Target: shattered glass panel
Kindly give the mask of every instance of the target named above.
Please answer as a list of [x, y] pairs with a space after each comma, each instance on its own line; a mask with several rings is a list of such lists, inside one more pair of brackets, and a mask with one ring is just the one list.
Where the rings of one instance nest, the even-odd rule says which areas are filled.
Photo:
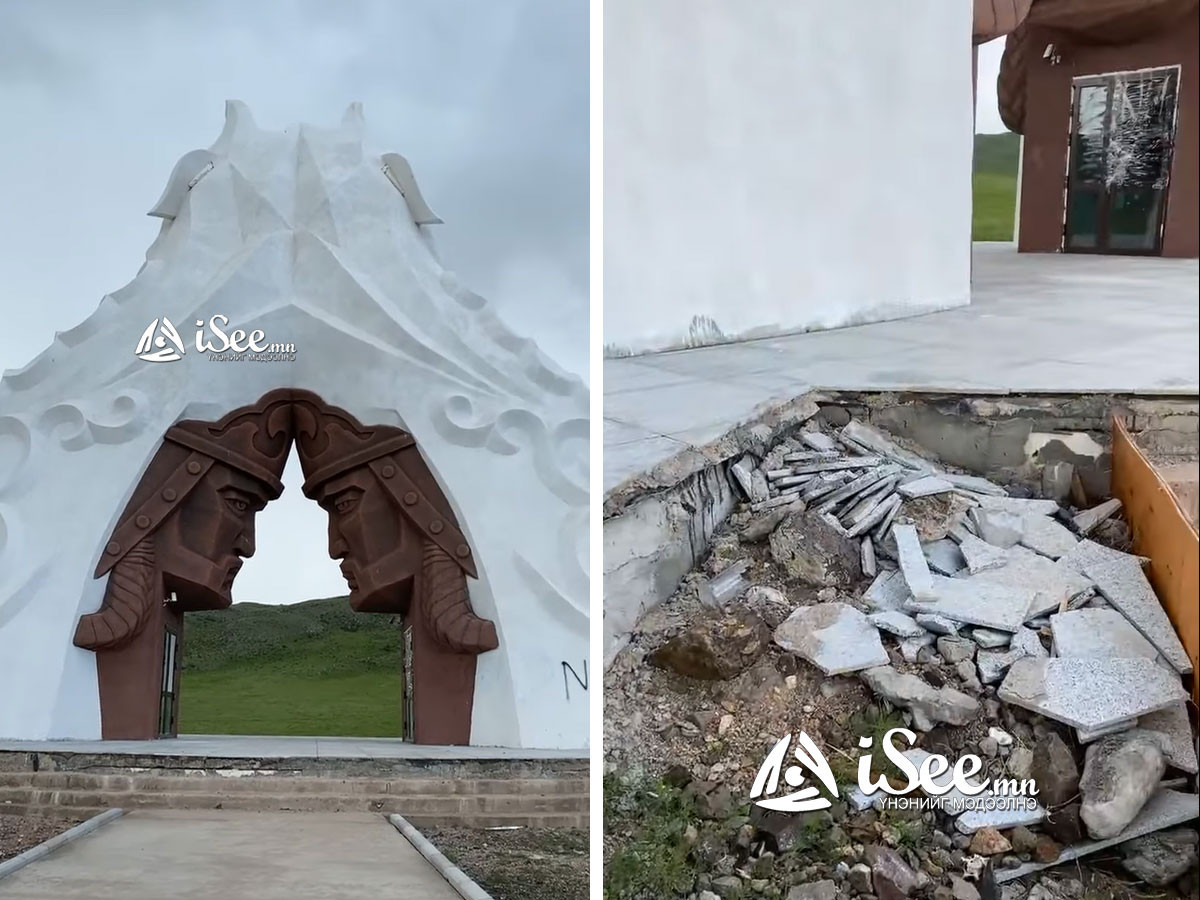
[[1079, 89], [1078, 126], [1076, 134], [1075, 177], [1082, 181], [1103, 181], [1105, 169], [1105, 153], [1104, 146], [1109, 89], [1107, 85], [1084, 86]]
[[1130, 73], [1113, 76], [1113, 87], [1111, 128], [1105, 162], [1105, 183], [1110, 189], [1124, 187], [1149, 187], [1161, 190], [1166, 186], [1174, 126], [1175, 98], [1175, 72], [1148, 75]]

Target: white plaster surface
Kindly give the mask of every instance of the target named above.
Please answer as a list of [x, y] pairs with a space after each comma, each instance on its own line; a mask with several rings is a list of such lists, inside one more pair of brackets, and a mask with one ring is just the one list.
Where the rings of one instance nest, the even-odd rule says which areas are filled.
[[[587, 691], [564, 689], [563, 661], [582, 674], [588, 651], [588, 389], [500, 322], [484, 299], [463, 288], [441, 265], [400, 192], [385, 175], [380, 152], [365, 145], [360, 109], [353, 104], [339, 128], [296, 126], [279, 133], [259, 130], [243, 104], [229, 104], [224, 132], [202, 156], [213, 165], [190, 189], [176, 190], [177, 201], [133, 282], [103, 298], [95, 314], [66, 332], [24, 369], [6, 372], [0, 384], [0, 718], [0, 739], [96, 739], [101, 734], [94, 655], [71, 644], [77, 619], [100, 605], [105, 581], [91, 578], [100, 550], [168, 425], [181, 418], [215, 418], [280, 386], [310, 389], [369, 424], [397, 424], [413, 433], [475, 551], [481, 578], [468, 582], [474, 609], [497, 624], [501, 648], [479, 656], [472, 744], [537, 748], [584, 748], [588, 741]], [[264, 330], [268, 341], [296, 344], [294, 362], [216, 362], [193, 347], [194, 321], [228, 315], [231, 328]], [[134, 349], [146, 326], [163, 315], [175, 323], [189, 351], [175, 362], [151, 363], [135, 358]], [[202, 174], [205, 164], [168, 180], [176, 188]]]
[[968, 4], [814, 4], [778, 0], [690, 2], [686, 0], [614, 0], [605, 5], [605, 346], [636, 352], [882, 320], [964, 305], [969, 302], [972, 128], [970, 9]]

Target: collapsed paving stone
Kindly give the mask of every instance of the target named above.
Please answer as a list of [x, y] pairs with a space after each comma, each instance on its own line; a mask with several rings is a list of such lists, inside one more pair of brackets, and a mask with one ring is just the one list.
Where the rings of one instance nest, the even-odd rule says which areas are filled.
[[1111, 498], [1097, 506], [1079, 513], [1072, 519], [1072, 523], [1080, 536], [1086, 537], [1102, 522], [1109, 518], [1121, 509], [1122, 503], [1118, 498]]
[[1053, 500], [1010, 497], [1006, 495], [977, 495], [973, 498], [983, 510], [995, 510], [1010, 513], [1022, 518], [1029, 515], [1036, 515], [1049, 516], [1056, 514], [1060, 508], [1058, 502]]
[[1166, 766], [1162, 736], [1156, 733], [1137, 729], [1102, 738], [1087, 748], [1083, 773], [1079, 786], [1082, 799], [1080, 814], [1091, 838], [1101, 840], [1118, 835], [1129, 825], [1158, 787]]
[[831, 880], [821, 880], [791, 887], [786, 896], [786, 900], [837, 900], [837, 887], [835, 882]]
[[972, 720], [979, 711], [978, 701], [964, 693], [949, 687], [935, 688], [917, 676], [901, 672], [890, 666], [882, 666], [862, 671], [861, 678], [876, 695], [894, 705], [911, 710], [914, 726], [921, 731], [929, 731], [938, 721], [954, 725], [963, 725]]
[[963, 535], [959, 545], [960, 554], [967, 569], [972, 575], [1007, 565], [1009, 561], [1008, 555], [1004, 550], [968, 533]]
[[1198, 764], [1196, 749], [1185, 702], [1180, 701], [1167, 708], [1141, 717], [1136, 722], [1138, 728], [1154, 732], [1162, 736], [1164, 740], [1164, 751], [1167, 762], [1174, 767], [1191, 774], [1200, 772]]
[[929, 600], [935, 596], [931, 573], [920, 544], [916, 528], [911, 524], [904, 523], [893, 526], [892, 534], [896, 544], [899, 565], [907, 586], [913, 597], [919, 600]]
[[1027, 657], [1013, 663], [997, 694], [1000, 699], [1076, 727], [1093, 730], [1170, 706], [1187, 696], [1176, 675], [1145, 659], [1110, 659], [1068, 658], [1036, 659]]
[[924, 544], [922, 548], [930, 567], [941, 574], [949, 576], [955, 575], [968, 565], [957, 543], [947, 537], [943, 539]]
[[1161, 790], [1150, 799], [1140, 813], [1121, 834], [1109, 839], [1088, 841], [1064, 846], [1058, 858], [1051, 862], [1033, 862], [1006, 869], [996, 870], [994, 877], [997, 883], [1006, 883], [1053, 865], [1058, 865], [1159, 830], [1181, 824], [1195, 818], [1200, 796], [1171, 790]]
[[847, 538], [833, 529], [814, 511], [793, 512], [770, 534], [769, 542], [773, 558], [783, 566], [788, 575], [816, 587], [851, 587], [862, 577], [859, 542]]
[[951, 483], [954, 487], [969, 491], [973, 493], [997, 496], [1008, 496], [1004, 488], [988, 480], [978, 476], [952, 473], [941, 473], [939, 477]]
[[1021, 518], [1021, 531], [1020, 544], [1046, 557], [1057, 559], [1070, 552], [1078, 541], [1071, 531], [1051, 517], [1031, 513]]
[[980, 508], [972, 508], [969, 512], [969, 518], [980, 539], [993, 546], [1004, 549], [1014, 546], [1020, 541], [1024, 525], [1018, 515], [998, 510], [988, 510]]
[[911, 612], [936, 614], [963, 624], [979, 625], [1005, 631], [1014, 632], [1028, 619], [1027, 613], [1034, 596], [1034, 591], [984, 579], [987, 574], [964, 578], [947, 578], [943, 576], [931, 576], [934, 597], [923, 599], [915, 596], [905, 603], [905, 609]]
[[902, 611], [907, 601], [911, 599], [911, 594], [901, 572], [896, 569], [885, 569], [878, 574], [873, 582], [863, 594], [862, 599], [870, 609], [881, 611], [894, 610]]
[[1116, 610], [1087, 608], [1070, 611], [1051, 616], [1050, 623], [1056, 655], [1062, 657], [1143, 658], [1154, 660], [1160, 656], [1154, 646]]
[[1193, 828], [1179, 828], [1148, 835], [1131, 840], [1121, 845], [1122, 866], [1135, 877], [1155, 887], [1163, 887], [1173, 882], [1198, 863], [1200, 836]]
[[775, 629], [773, 641], [784, 649], [800, 656], [815, 665], [828, 675], [843, 674], [886, 664], [889, 658], [879, 638], [879, 632], [863, 613], [848, 604], [837, 602], [830, 602], [797, 609]]
[[945, 662], [951, 665], [956, 665], [961, 662], [973, 660], [976, 650], [976, 645], [969, 639], [950, 636], [940, 636], [936, 642], [938, 651]]
[[936, 476], [923, 476], [901, 483], [896, 490], [906, 498], [915, 498], [954, 491], [954, 486], [943, 478]]
[[1014, 663], [1026, 657], [1045, 658], [1049, 655], [1038, 637], [1037, 632], [1029, 628], [1020, 628], [1011, 636], [1009, 648], [1003, 651], [993, 650], [981, 650], [977, 655], [976, 659], [980, 680], [985, 684], [993, 684], [1002, 680], [1005, 674]]
[[915, 621], [925, 629], [937, 635], [957, 636], [959, 632], [957, 623], [950, 619], [940, 615], [928, 613], [922, 613], [915, 616]]
[[723, 680], [735, 676], [754, 662], [771, 639], [770, 630], [760, 617], [749, 611], [741, 611], [725, 616], [715, 610], [702, 615], [683, 632], [673, 637], [650, 654], [649, 659], [654, 665], [671, 670], [688, 677], [705, 680]]
[[970, 636], [981, 649], [997, 649], [1009, 646], [1012, 637], [1011, 633], [978, 627], [971, 630]]
[[1118, 557], [1111, 556], [1085, 559], [1082, 572], [1093, 581], [1100, 592], [1111, 605], [1122, 613], [1158, 650], [1180, 675], [1192, 673], [1191, 662], [1168, 617], [1136, 558], [1128, 556]]
[[898, 610], [886, 610], [868, 615], [868, 619], [872, 625], [881, 630], [902, 638], [916, 638], [927, 634], [926, 630], [917, 623], [913, 618]]

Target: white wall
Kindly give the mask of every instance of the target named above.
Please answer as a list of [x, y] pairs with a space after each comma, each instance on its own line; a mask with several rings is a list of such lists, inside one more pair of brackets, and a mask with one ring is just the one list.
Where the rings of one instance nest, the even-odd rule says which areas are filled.
[[605, 5], [604, 163], [605, 344], [610, 352], [637, 351], [891, 318], [965, 304], [969, 301], [972, 128], [971, 3], [960, 1], [817, 3], [792, 0], [608, 0]]

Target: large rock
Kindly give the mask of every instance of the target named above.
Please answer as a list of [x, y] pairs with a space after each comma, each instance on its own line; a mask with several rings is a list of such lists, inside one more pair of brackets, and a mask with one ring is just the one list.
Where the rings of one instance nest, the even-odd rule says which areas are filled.
[[1050, 732], [1038, 742], [1034, 756], [1031, 774], [1039, 791], [1038, 798], [1047, 807], [1057, 807], [1068, 802], [1079, 790], [1079, 773], [1074, 754], [1069, 746], [1057, 732]]
[[864, 860], [871, 868], [876, 893], [882, 895], [881, 887], [883, 882], [896, 889], [905, 896], [922, 889], [929, 883], [928, 875], [909, 866], [896, 850], [882, 845], [873, 844], [865, 847], [863, 853]]
[[844, 537], [813, 511], [793, 512], [770, 535], [769, 542], [773, 558], [783, 566], [789, 575], [817, 587], [851, 587], [862, 577], [860, 541]]
[[789, 889], [786, 900], [836, 900], [837, 894], [837, 887], [834, 881], [828, 879], [794, 886]]
[[1147, 835], [1127, 842], [1120, 846], [1123, 867], [1136, 877], [1149, 884], [1160, 887], [1171, 883], [1197, 864], [1200, 836], [1193, 828], [1179, 828]]
[[864, 671], [861, 676], [863, 680], [877, 696], [897, 706], [909, 709], [912, 713], [914, 726], [921, 731], [929, 731], [938, 721], [956, 725], [965, 725], [975, 717], [979, 708], [978, 701], [964, 693], [949, 687], [935, 688], [917, 676], [901, 672], [890, 666], [881, 666]]
[[1136, 729], [1102, 738], [1087, 748], [1084, 769], [1079, 787], [1082, 798], [1080, 814], [1090, 836], [1098, 840], [1116, 836], [1131, 822], [1157, 788], [1166, 766], [1163, 737], [1155, 732]]
[[836, 675], [887, 664], [889, 658], [880, 640], [878, 630], [860, 611], [845, 603], [830, 602], [797, 609], [775, 629], [773, 637], [775, 643], [784, 649], [797, 654], [818, 667], [827, 675]]
[[652, 652], [650, 659], [653, 664], [692, 678], [708, 680], [720, 680], [733, 677], [745, 669], [758, 658], [771, 639], [770, 631], [764, 621], [753, 613], [743, 610], [724, 616], [716, 611], [704, 614], [683, 631]]

